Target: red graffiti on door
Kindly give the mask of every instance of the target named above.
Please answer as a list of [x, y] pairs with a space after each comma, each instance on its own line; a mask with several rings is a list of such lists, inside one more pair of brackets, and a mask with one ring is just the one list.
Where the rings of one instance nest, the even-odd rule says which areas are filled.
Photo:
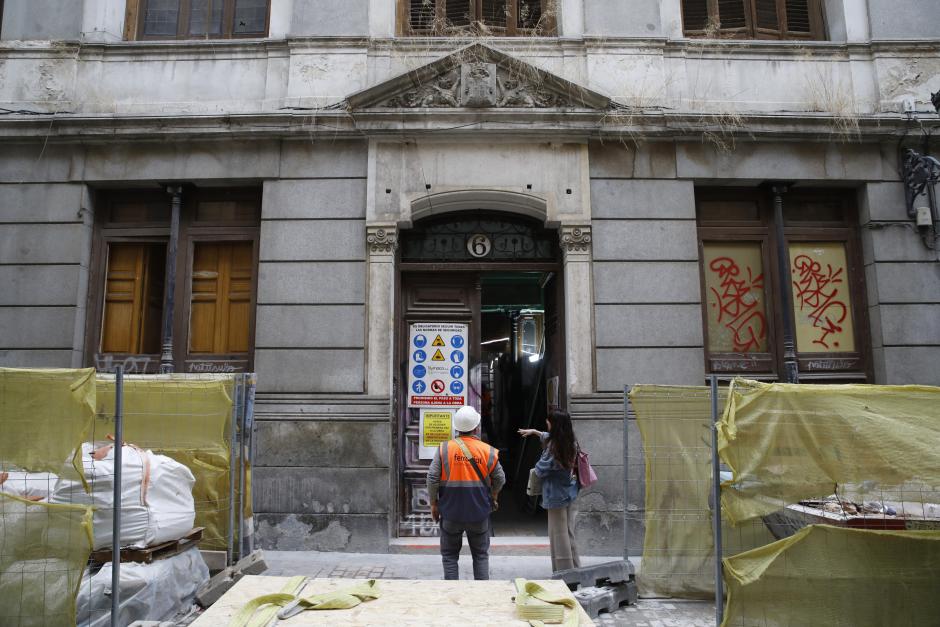
[[[842, 284], [845, 272], [844, 268], [826, 264], [825, 272], [821, 264], [806, 255], [799, 255], [794, 259], [792, 273], [799, 276], [793, 282], [799, 312], [805, 314], [813, 323], [813, 327], [819, 329], [819, 335], [812, 342], [830, 349], [829, 336], [834, 334], [839, 335], [843, 330], [842, 324], [849, 312], [847, 304], [839, 298], [839, 289], [837, 285]], [[832, 341], [832, 347], [839, 347], [839, 341]]]
[[709, 263], [709, 270], [716, 275], [720, 281], [720, 290], [713, 287], [709, 288], [717, 301], [711, 303], [711, 307], [717, 310], [717, 321], [732, 332], [733, 348], [735, 352], [744, 352], [760, 350], [767, 333], [766, 317], [760, 306], [760, 299], [764, 285], [763, 272], [755, 276], [749, 265], [744, 268], [745, 277], [735, 260], [728, 257], [718, 257]]

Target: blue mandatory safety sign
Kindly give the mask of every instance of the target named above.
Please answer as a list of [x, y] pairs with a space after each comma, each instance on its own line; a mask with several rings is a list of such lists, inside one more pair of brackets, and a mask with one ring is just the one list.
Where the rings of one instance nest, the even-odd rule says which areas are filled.
[[464, 353], [459, 350], [453, 350], [450, 356], [452, 362], [459, 364], [464, 360]]
[[412, 356], [413, 361], [420, 363], [425, 361], [427, 359], [427, 355], [425, 351], [419, 349], [415, 351]]
[[424, 377], [427, 373], [425, 366], [419, 364], [414, 367], [412, 372], [415, 377], [419, 379]]
[[424, 381], [418, 380], [413, 383], [412, 386], [413, 391], [417, 394], [421, 394], [425, 391], [427, 386]]
[[451, 377], [455, 379], [459, 379], [463, 378], [464, 374], [464, 368], [458, 365], [454, 365], [450, 370]]
[[415, 336], [413, 341], [416, 348], [422, 348], [426, 345], [427, 341], [426, 336], [420, 334]]
[[460, 335], [454, 335], [451, 339], [451, 345], [455, 348], [462, 348], [464, 344], [464, 338]]
[[459, 381], [453, 381], [450, 386], [451, 393], [455, 395], [460, 394], [463, 390], [463, 383]]

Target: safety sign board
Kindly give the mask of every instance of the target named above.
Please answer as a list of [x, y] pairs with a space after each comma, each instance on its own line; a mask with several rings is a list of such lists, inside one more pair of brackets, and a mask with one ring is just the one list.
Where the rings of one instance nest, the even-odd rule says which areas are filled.
[[419, 430], [420, 436], [418, 459], [432, 459], [435, 451], [441, 444], [453, 438], [453, 410], [421, 409]]
[[459, 407], [467, 404], [467, 381], [466, 346], [468, 338], [468, 325], [460, 323], [436, 322], [410, 324], [409, 345], [409, 356], [408, 407]]

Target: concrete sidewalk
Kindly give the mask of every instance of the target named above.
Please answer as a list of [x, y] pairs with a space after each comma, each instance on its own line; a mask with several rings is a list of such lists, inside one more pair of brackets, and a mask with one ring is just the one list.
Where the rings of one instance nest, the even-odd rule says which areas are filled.
[[[389, 553], [385, 554], [297, 551], [264, 551], [268, 569], [263, 575], [274, 576], [306, 575], [311, 577], [332, 578], [442, 579], [441, 556], [429, 553], [415, 554]], [[594, 621], [599, 625], [618, 625], [642, 627], [712, 627], [715, 623], [714, 603], [668, 599], [640, 599], [636, 606], [625, 607], [611, 614], [602, 614]], [[510, 580], [520, 576], [529, 579], [545, 579], [551, 577], [551, 563], [547, 553], [543, 556], [521, 555], [499, 555], [500, 548], [495, 546], [490, 556], [490, 578]], [[460, 561], [460, 578], [472, 579], [471, 559], [465, 546]], [[587, 565], [619, 560], [621, 557], [583, 557], [582, 564]]]

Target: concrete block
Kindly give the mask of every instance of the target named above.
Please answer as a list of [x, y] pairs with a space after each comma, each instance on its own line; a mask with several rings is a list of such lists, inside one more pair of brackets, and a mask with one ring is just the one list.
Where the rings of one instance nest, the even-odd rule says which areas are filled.
[[215, 575], [198, 590], [195, 597], [195, 602], [204, 608], [208, 608], [221, 598], [229, 589], [242, 577], [231, 568], [226, 568]]
[[365, 316], [364, 306], [360, 305], [259, 305], [257, 309], [256, 336], [256, 348], [364, 348]]
[[225, 550], [208, 550], [200, 549], [200, 552], [210, 571], [216, 573], [226, 569], [227, 553]]
[[366, 208], [366, 179], [311, 179], [303, 180], [291, 179], [265, 182], [262, 213], [262, 219], [309, 218], [365, 218]]
[[559, 571], [552, 574], [552, 579], [560, 579], [570, 586], [575, 586], [585, 588], [605, 584], [615, 584], [629, 582], [634, 576], [634, 568], [630, 562], [622, 560]]
[[662, 32], [659, 3], [646, 0], [594, 0], [584, 3], [584, 29], [586, 35], [629, 37], [659, 37]]
[[82, 205], [83, 186], [76, 184], [0, 184], [0, 222], [81, 222], [79, 211]]
[[299, 349], [256, 349], [255, 354], [255, 366], [259, 376], [259, 392], [336, 393], [362, 393], [364, 383], [364, 352], [359, 350]]
[[387, 420], [383, 422], [349, 421], [337, 417], [328, 421], [320, 420], [295, 420], [259, 421], [256, 426], [255, 453], [255, 464], [259, 466], [294, 467], [365, 467], [388, 468], [390, 461], [390, 426]]
[[677, 173], [680, 178], [699, 178], [736, 179], [741, 181], [786, 180], [823, 180], [843, 182], [847, 180], [869, 181], [883, 179], [881, 154], [877, 146], [860, 146], [856, 144], [818, 143], [752, 143], [736, 145], [733, 151], [723, 152], [707, 142], [679, 143], [676, 149]]
[[3, 7], [2, 40], [79, 40], [81, 32], [83, 17], [82, 3], [72, 2], [63, 3], [59, 0], [6, 0]]
[[638, 146], [628, 142], [608, 141], [610, 142], [592, 142], [589, 149], [590, 159], [589, 174], [592, 179], [598, 178], [674, 179], [677, 175], [675, 144], [671, 142], [647, 142]]
[[358, 220], [280, 220], [263, 222], [261, 228], [260, 261], [310, 261], [314, 260], [337, 261], [356, 261], [365, 259], [365, 241], [366, 235], [365, 222]]
[[697, 262], [595, 262], [593, 266], [595, 303], [625, 304], [642, 303], [699, 303], [701, 298], [699, 270]]
[[366, 141], [312, 141], [304, 139], [302, 140], [284, 140], [281, 145], [280, 177], [284, 179], [293, 178], [299, 179], [312, 178], [365, 178], [367, 174], [368, 149]]
[[696, 222], [688, 220], [594, 220], [592, 232], [594, 259], [600, 261], [607, 260], [618, 261], [641, 260], [696, 261], [698, 257], [698, 244]]
[[614, 305], [603, 304], [595, 306], [595, 337], [597, 347], [645, 347], [668, 346], [703, 346], [702, 319], [701, 306], [697, 304], [683, 305]]
[[294, 4], [293, 15], [290, 31], [291, 36], [352, 36], [357, 35], [364, 36], [369, 34], [369, 21], [368, 16], [369, 0], [319, 0], [315, 3], [302, 2]]
[[931, 262], [937, 259], [936, 252], [926, 248], [919, 233], [914, 230], [913, 222], [894, 223], [881, 229], [865, 229], [863, 236], [863, 247], [865, 244], [865, 240], [869, 240], [871, 257], [864, 259], [866, 263], [875, 262], [910, 261]]
[[598, 349], [596, 355], [598, 391], [613, 391], [622, 390], [624, 385], [633, 385], [638, 383], [688, 385], [702, 385], [705, 377], [703, 349], [687, 348], [632, 348], [628, 349]]
[[40, 142], [26, 143], [11, 143], [0, 144], [0, 182], [20, 184], [28, 183], [67, 182], [80, 178], [82, 153], [85, 147], [75, 144], [57, 145]]
[[298, 263], [266, 262], [259, 264], [259, 304], [363, 304], [365, 299], [365, 287], [366, 265], [362, 262], [320, 262]]
[[20, 349], [71, 349], [73, 344], [76, 307], [1, 307], [0, 312], [0, 336], [3, 348]]
[[591, 179], [592, 218], [641, 219], [695, 219], [694, 186], [691, 181], [644, 179]]
[[307, 468], [263, 467], [255, 466], [253, 470], [254, 506], [258, 512], [291, 512], [301, 514], [368, 514], [385, 513], [389, 511], [389, 470], [381, 468]]
[[886, 220], [901, 221], [909, 221], [906, 209], [904, 186], [899, 182], [869, 182], [861, 188], [861, 210], [860, 220], [862, 224], [872, 221]]
[[[940, 347], [940, 301], [936, 304], [880, 305], [880, 314], [884, 345], [890, 347], [897, 345], [928, 345]], [[934, 366], [940, 370], [940, 362]]]
[[878, 302], [882, 304], [895, 303], [909, 303], [940, 302], [940, 272], [935, 261], [934, 263], [877, 263], [874, 267], [878, 287], [877, 300], [869, 300], [870, 303]]
[[[50, 367], [65, 368], [72, 367], [72, 349], [5, 349], [0, 349], [0, 367]], [[6, 337], [4, 329], [0, 328], [0, 337]]]
[[76, 306], [78, 297], [76, 288], [81, 270], [79, 265], [6, 265], [0, 267], [0, 301], [0, 305], [36, 306], [49, 305], [67, 305]]
[[940, 386], [940, 346], [896, 347], [887, 346], [884, 348], [885, 378], [885, 384], [915, 384]]
[[279, 176], [279, 142], [271, 140], [232, 141], [201, 141], [195, 142], [172, 142], [150, 143], [133, 142], [103, 145], [91, 144], [86, 146], [84, 181], [136, 181], [147, 180], [158, 182], [179, 180], [194, 181], [209, 179], [244, 179], [275, 178]]
[[82, 262], [89, 236], [87, 227], [79, 224], [7, 224], [0, 226], [0, 264], [31, 264], [35, 263], [68, 264], [77, 264]]
[[239, 560], [233, 567], [234, 571], [243, 575], [259, 575], [263, 573], [267, 570], [267, 566], [264, 557], [263, 551], [259, 549], [253, 551], [248, 555]]
[[573, 594], [581, 606], [590, 617], [597, 617], [602, 613], [609, 613], [614, 612], [623, 606], [636, 604], [638, 593], [636, 581], [631, 581], [613, 585], [582, 588]]
[[388, 553], [388, 516], [383, 514], [359, 515], [325, 514], [319, 515], [299, 514], [260, 513], [255, 515], [258, 520], [257, 537], [261, 548], [268, 550], [296, 551], [301, 550], [358, 552], [363, 553]]

